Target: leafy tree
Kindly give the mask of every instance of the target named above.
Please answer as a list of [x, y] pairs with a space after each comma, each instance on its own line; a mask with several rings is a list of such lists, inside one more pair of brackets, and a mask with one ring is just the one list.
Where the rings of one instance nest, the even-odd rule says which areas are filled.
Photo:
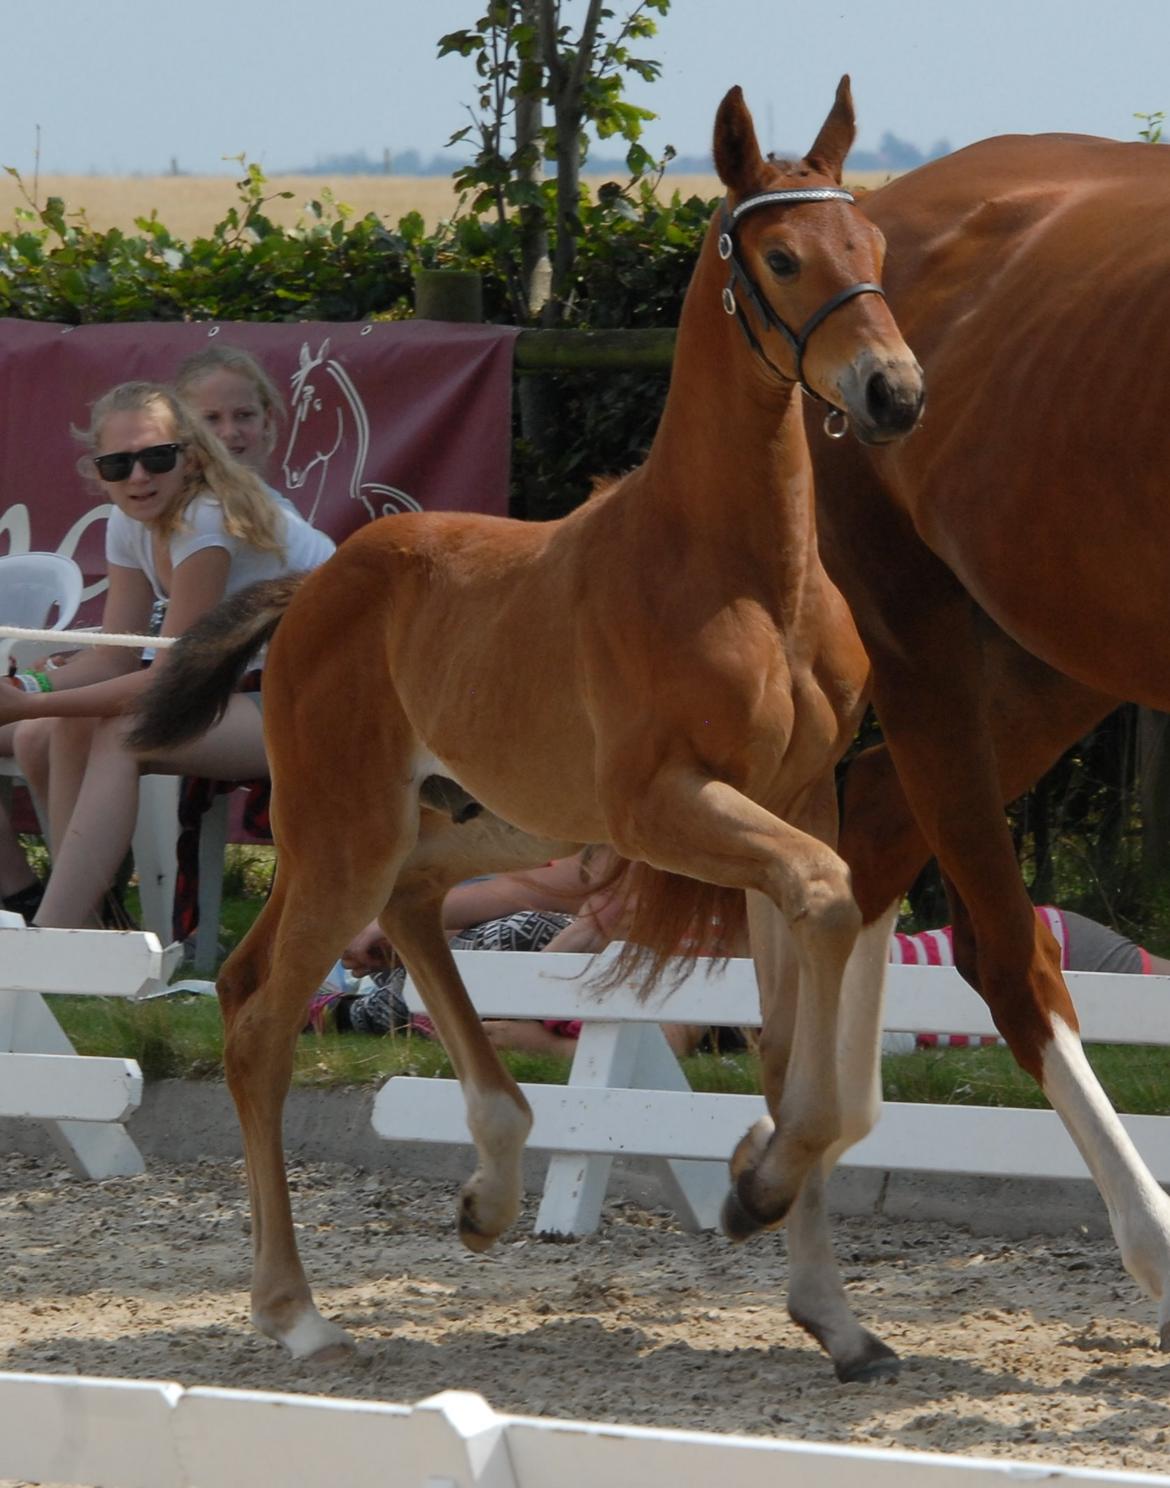
[[[496, 224], [495, 251], [499, 268], [508, 281], [514, 321], [526, 324], [539, 312], [546, 326], [564, 321], [571, 300], [573, 272], [582, 232], [580, 170], [587, 157], [589, 130], [602, 139], [623, 138], [631, 182], [608, 193], [608, 205], [619, 214], [630, 191], [658, 166], [640, 142], [642, 125], [655, 114], [623, 98], [624, 80], [629, 73], [651, 82], [660, 74], [660, 63], [634, 55], [633, 46], [656, 35], [655, 15], [666, 15], [670, 0], [640, 0], [621, 21], [602, 0], [587, 0], [579, 31], [575, 36], [562, 0], [490, 0], [476, 26], [441, 37], [438, 54], [474, 57], [480, 84], [471, 123], [451, 136], [450, 145], [474, 137], [479, 145], [474, 158], [455, 172], [455, 183], [469, 195], [472, 213], [494, 212]], [[556, 163], [552, 188], [544, 179], [545, 162]], [[553, 123], [543, 122], [547, 106]], [[553, 258], [546, 263], [550, 238]]]

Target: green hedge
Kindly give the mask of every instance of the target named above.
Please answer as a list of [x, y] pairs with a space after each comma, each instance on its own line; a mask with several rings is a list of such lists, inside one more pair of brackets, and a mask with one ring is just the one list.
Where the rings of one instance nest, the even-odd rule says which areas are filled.
[[[154, 215], [136, 220], [137, 232], [99, 231], [59, 198], [23, 208], [14, 230], [0, 233], [0, 316], [74, 324], [173, 320], [336, 321], [408, 318], [412, 313], [412, 282], [416, 268], [446, 265], [478, 269], [484, 280], [484, 318], [498, 323], [509, 320], [506, 272], [516, 233], [486, 217], [462, 216], [429, 232], [416, 212], [391, 227], [373, 213], [359, 217], [325, 190], [294, 227], [281, 227], [267, 215], [268, 202], [292, 194], [273, 190], [258, 166], [249, 165], [238, 184], [238, 201], [207, 236], [182, 242]], [[647, 185], [633, 196], [609, 190], [600, 204], [582, 197], [578, 262], [568, 324], [588, 328], [674, 326], [712, 206], [698, 198], [659, 203]], [[634, 373], [542, 375], [540, 395], [551, 427], [577, 433], [538, 449], [517, 430], [514, 509], [521, 515], [549, 516], [569, 509], [584, 498], [595, 478], [627, 469], [649, 444], [665, 392], [666, 375]]]

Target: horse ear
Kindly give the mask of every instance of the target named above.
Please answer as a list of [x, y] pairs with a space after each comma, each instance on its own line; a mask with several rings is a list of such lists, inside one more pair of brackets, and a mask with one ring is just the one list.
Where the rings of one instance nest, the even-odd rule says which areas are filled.
[[756, 188], [764, 165], [750, 113], [744, 101], [742, 90], [738, 85], [730, 89], [721, 102], [715, 119], [713, 152], [716, 171], [725, 186], [741, 194], [748, 194]]
[[833, 106], [807, 156], [808, 163], [820, 173], [828, 175], [840, 184], [845, 159], [852, 146], [855, 135], [855, 119], [849, 75], [843, 75], [839, 83]]

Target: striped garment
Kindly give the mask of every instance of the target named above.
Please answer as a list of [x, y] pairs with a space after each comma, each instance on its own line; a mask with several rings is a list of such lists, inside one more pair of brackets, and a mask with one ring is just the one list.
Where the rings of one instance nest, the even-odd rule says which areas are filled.
[[[913, 934], [895, 932], [891, 939], [888, 959], [891, 964], [940, 966], [954, 966], [952, 926]], [[919, 1032], [915, 1038], [919, 1047], [975, 1047], [1004, 1045], [1005, 1041], [994, 1035], [967, 1035]], [[1062, 969], [1068, 969], [1068, 936], [1063, 912], [1052, 906], [1036, 906], [1035, 913], [1050, 929], [1060, 948]]]

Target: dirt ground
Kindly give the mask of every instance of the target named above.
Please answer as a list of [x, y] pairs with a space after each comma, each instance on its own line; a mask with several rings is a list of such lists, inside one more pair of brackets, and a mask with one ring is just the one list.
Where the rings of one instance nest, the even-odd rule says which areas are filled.
[[9, 1156], [0, 1165], [2, 1369], [132, 1377], [412, 1402], [445, 1388], [475, 1389], [500, 1411], [1160, 1471], [1170, 1466], [1170, 1362], [1154, 1349], [1153, 1310], [1122, 1271], [1110, 1241], [1065, 1236], [999, 1241], [936, 1222], [842, 1221], [836, 1226], [838, 1253], [859, 1311], [904, 1357], [901, 1380], [881, 1386], [839, 1386], [816, 1346], [790, 1324], [783, 1307], [783, 1242], [769, 1236], [737, 1250], [718, 1235], [687, 1236], [665, 1214], [613, 1202], [597, 1235], [555, 1245], [531, 1238], [534, 1205], [491, 1257], [471, 1257], [455, 1239], [453, 1189], [328, 1164], [291, 1170], [300, 1243], [321, 1307], [353, 1332], [360, 1346], [351, 1362], [329, 1368], [291, 1363], [247, 1323], [247, 1215], [241, 1163], [152, 1164], [146, 1176], [88, 1185], [31, 1157]]

